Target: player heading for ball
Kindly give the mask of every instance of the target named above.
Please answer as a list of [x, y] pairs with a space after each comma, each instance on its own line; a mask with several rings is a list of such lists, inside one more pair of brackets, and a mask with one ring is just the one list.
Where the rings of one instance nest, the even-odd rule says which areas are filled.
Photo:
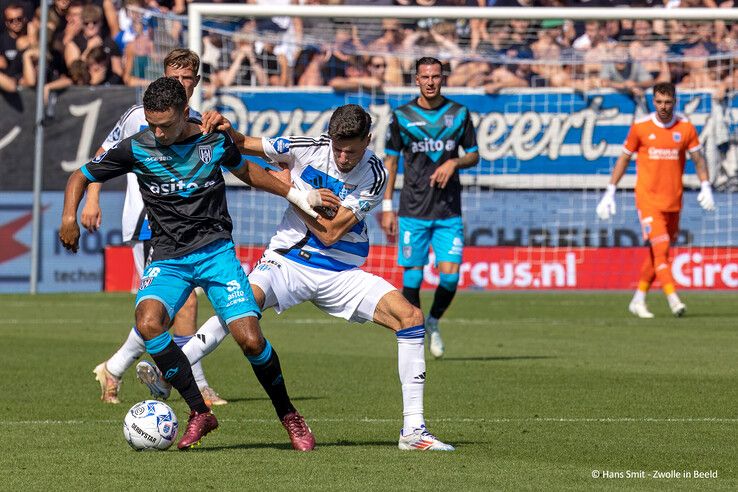
[[[471, 116], [467, 108], [440, 95], [443, 83], [442, 64], [437, 58], [423, 57], [416, 61], [416, 84], [420, 90], [419, 97], [393, 111], [385, 149], [386, 155], [385, 164], [389, 172], [388, 184], [382, 205], [382, 227], [389, 238], [398, 237], [398, 264], [404, 267], [403, 280], [403, 294], [413, 305], [420, 307], [420, 289], [423, 278], [423, 266], [428, 262], [429, 246], [433, 248], [440, 279], [425, 325], [430, 339], [430, 352], [436, 357], [441, 357], [445, 350], [437, 323], [452, 301], [457, 288], [464, 243], [461, 203], [461, 184], [457, 170], [472, 167], [479, 161], [478, 147]], [[400, 153], [404, 160], [403, 184], [400, 199], [398, 219], [393, 211], [392, 198]], [[460, 146], [467, 153], [459, 158]]]
[[[198, 443], [202, 437], [219, 426], [217, 420], [205, 403], [193, 377], [189, 361], [167, 331], [170, 321], [196, 286], [203, 288], [218, 315], [226, 322], [282, 420], [291, 415], [299, 418], [306, 433], [310, 430], [289, 401], [277, 354], [261, 333], [258, 321], [260, 310], [256, 304], [246, 276], [236, 256], [231, 234], [232, 222], [227, 210], [224, 180], [220, 166], [230, 170], [234, 176], [253, 186], [287, 198], [311, 215], [316, 215], [308, 203], [309, 193], [297, 190], [269, 175], [256, 164], [242, 161], [240, 153], [227, 134], [220, 132], [203, 134], [198, 121], [190, 120], [185, 89], [179, 81], [164, 77], [154, 81], [145, 92], [143, 102], [148, 128], [124, 140], [71, 175], [66, 188], [60, 238], [66, 248], [76, 252], [79, 239], [77, 210], [84, 191], [90, 182], [108, 180], [132, 171], [136, 174], [152, 230], [152, 263], [145, 269], [136, 300], [136, 328], [144, 340], [146, 349], [167, 381], [181, 394], [191, 411], [186, 430], [177, 446], [183, 450]], [[338, 205], [327, 192], [322, 202]]]
[[670, 244], [677, 237], [683, 190], [682, 176], [684, 172], [687, 151], [694, 163], [697, 175], [701, 182], [701, 190], [697, 197], [699, 205], [707, 211], [713, 211], [715, 206], [707, 169], [696, 129], [685, 116], [674, 112], [676, 101], [676, 90], [672, 83], [658, 83], [653, 88], [654, 112], [632, 124], [625, 142], [622, 153], [615, 164], [607, 190], [595, 210], [600, 219], [606, 220], [617, 212], [614, 198], [616, 187], [626, 170], [633, 154], [637, 154], [635, 200], [644, 240], [648, 241], [650, 250], [642, 265], [638, 287], [629, 305], [630, 312], [641, 318], [654, 318], [645, 303], [646, 295], [653, 281], [658, 279], [667, 298], [670, 309], [675, 316], [682, 316], [687, 308], [677, 295], [669, 255]]

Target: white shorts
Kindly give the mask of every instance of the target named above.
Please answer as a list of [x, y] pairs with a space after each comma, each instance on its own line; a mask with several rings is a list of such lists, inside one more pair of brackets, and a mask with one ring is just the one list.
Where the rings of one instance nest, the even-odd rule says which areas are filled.
[[249, 275], [250, 284], [258, 286], [265, 294], [264, 310], [272, 306], [278, 314], [298, 304], [309, 301], [328, 314], [354, 322], [362, 323], [373, 320], [376, 307], [381, 298], [396, 288], [384, 279], [357, 268], [340, 272], [328, 271], [305, 266], [292, 261], [272, 251], [267, 250]]

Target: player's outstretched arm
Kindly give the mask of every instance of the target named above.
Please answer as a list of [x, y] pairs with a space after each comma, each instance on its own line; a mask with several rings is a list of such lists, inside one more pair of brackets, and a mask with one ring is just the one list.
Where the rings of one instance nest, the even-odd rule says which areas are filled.
[[80, 170], [76, 170], [69, 178], [65, 189], [64, 202], [61, 225], [59, 231], [59, 237], [62, 244], [66, 249], [76, 253], [78, 249], [80, 230], [77, 221], [77, 211], [82, 198], [89, 182], [85, 176]]
[[217, 111], [212, 110], [206, 112], [202, 115], [201, 126], [202, 133], [209, 133], [216, 130], [226, 132], [231, 138], [242, 154], [265, 158], [267, 157], [263, 150], [261, 138], [247, 136], [235, 130], [230, 121]]

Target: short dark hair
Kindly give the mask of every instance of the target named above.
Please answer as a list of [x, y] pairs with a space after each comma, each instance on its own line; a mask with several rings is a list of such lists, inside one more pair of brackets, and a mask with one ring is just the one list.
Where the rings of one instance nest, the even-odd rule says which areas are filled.
[[328, 133], [332, 140], [345, 140], [357, 138], [366, 138], [370, 131], [372, 122], [371, 117], [362, 107], [356, 104], [348, 104], [339, 107], [335, 110], [330, 119]]
[[662, 82], [654, 85], [653, 90], [654, 96], [656, 93], [665, 94], [671, 96], [672, 98], [676, 98], [676, 92], [675, 85], [670, 82]]
[[184, 110], [187, 105], [187, 96], [183, 85], [177, 80], [165, 77], [161, 77], [150, 84], [146, 90], [143, 97], [143, 102], [144, 110], [156, 112], [165, 112], [172, 108], [178, 111]]
[[432, 57], [422, 57], [416, 61], [415, 65], [415, 69], [416, 75], [419, 71], [420, 66], [425, 65], [438, 65], [442, 70], [443, 66], [441, 61], [436, 58]]

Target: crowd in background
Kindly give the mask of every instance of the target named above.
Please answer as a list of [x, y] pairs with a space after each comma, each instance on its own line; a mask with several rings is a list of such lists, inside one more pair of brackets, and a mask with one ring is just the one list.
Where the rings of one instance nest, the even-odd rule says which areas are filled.
[[[412, 85], [413, 61], [424, 54], [444, 60], [448, 86], [483, 88], [488, 94], [515, 87], [566, 87], [583, 91], [609, 87], [639, 96], [656, 82], [672, 81], [682, 88], [711, 89], [719, 97], [738, 88], [738, 22], [625, 21], [621, 20], [574, 22], [562, 19], [497, 21], [424, 19], [410, 21], [385, 18], [346, 20], [278, 17], [267, 19], [222, 19], [206, 21], [202, 55], [205, 90], [211, 91], [227, 86], [329, 86], [340, 91], [357, 90], [380, 91], [386, 87]], [[160, 73], [161, 50], [184, 45], [185, 29], [186, 0], [52, 0], [48, 24], [47, 92], [75, 85], [144, 85]], [[0, 35], [0, 90], [7, 92], [35, 86], [38, 74], [40, 21], [39, 0], [1, 0], [4, 23]], [[459, 6], [496, 7], [565, 6], [678, 8], [691, 7], [733, 8], [734, 0], [571, 0], [254, 0], [243, 3], [290, 4]]]

